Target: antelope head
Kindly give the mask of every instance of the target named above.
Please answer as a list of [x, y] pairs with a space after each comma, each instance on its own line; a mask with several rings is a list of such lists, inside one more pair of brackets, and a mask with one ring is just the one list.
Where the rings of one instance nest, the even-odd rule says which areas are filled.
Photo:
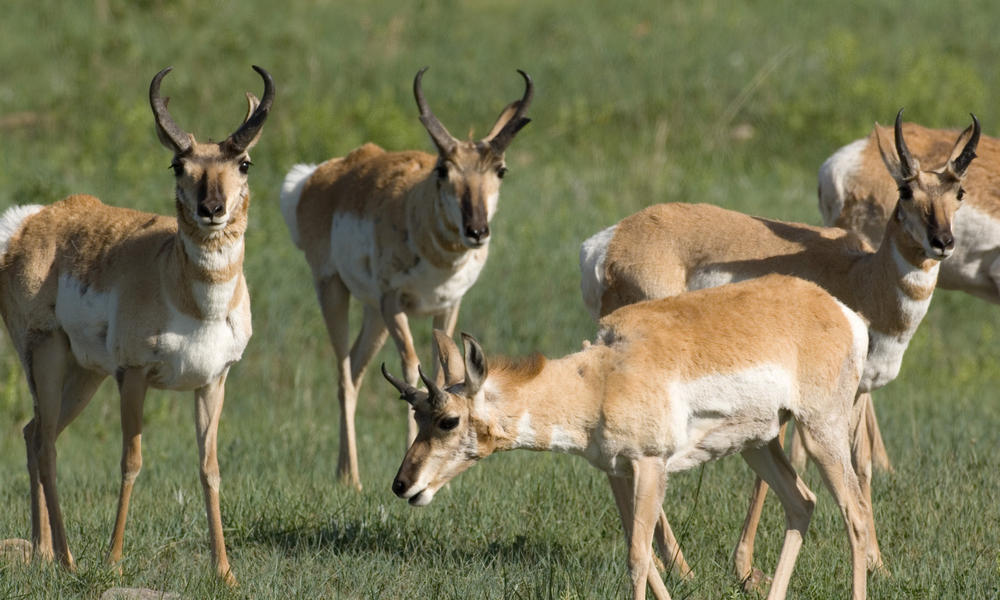
[[486, 358], [479, 344], [473, 337], [463, 333], [464, 357], [450, 337], [439, 330], [434, 330], [435, 338], [446, 377], [443, 389], [421, 371], [420, 376], [428, 391], [416, 389], [388, 373], [383, 362], [382, 375], [401, 393], [401, 398], [412, 405], [419, 432], [406, 453], [392, 485], [392, 491], [415, 507], [429, 504], [438, 490], [446, 483], [489, 453], [484, 448], [486, 429], [475, 415], [474, 404], [484, 402], [483, 386], [488, 372]]
[[414, 93], [420, 114], [419, 118], [430, 135], [439, 153], [434, 175], [437, 182], [438, 197], [443, 206], [451, 227], [459, 232], [462, 244], [469, 248], [480, 248], [488, 242], [490, 233], [489, 224], [496, 210], [500, 184], [507, 170], [504, 160], [504, 153], [518, 131], [530, 121], [524, 115], [533, 97], [533, 82], [524, 71], [518, 70], [524, 79], [526, 86], [523, 97], [507, 106], [501, 113], [493, 127], [484, 139], [477, 141], [460, 141], [450, 134], [428, 107], [421, 88], [421, 81], [426, 67], [416, 73], [414, 81]]
[[918, 160], [911, 155], [902, 134], [901, 108], [896, 117], [894, 131], [894, 145], [890, 145], [882, 129], [877, 128], [879, 149], [886, 166], [898, 186], [899, 198], [894, 217], [900, 221], [903, 229], [913, 242], [921, 248], [927, 258], [941, 260], [950, 256], [954, 249], [952, 226], [954, 215], [960, 206], [965, 192], [962, 186], [970, 163], [976, 156], [975, 152], [980, 138], [980, 124], [975, 115], [971, 115], [973, 123], [959, 135], [945, 165], [935, 170], [922, 170]]
[[176, 178], [176, 197], [179, 221], [193, 231], [200, 231], [205, 238], [223, 229], [230, 223], [245, 219], [249, 196], [247, 173], [251, 163], [248, 152], [258, 141], [273, 101], [275, 92], [272, 78], [263, 68], [252, 66], [264, 80], [263, 100], [258, 100], [252, 93], [247, 93], [248, 111], [242, 125], [222, 142], [199, 143], [193, 135], [184, 131], [174, 122], [167, 109], [169, 98], [161, 98], [159, 91], [161, 82], [172, 67], [163, 68], [152, 80], [149, 93], [158, 137], [162, 144], [174, 154], [171, 166]]

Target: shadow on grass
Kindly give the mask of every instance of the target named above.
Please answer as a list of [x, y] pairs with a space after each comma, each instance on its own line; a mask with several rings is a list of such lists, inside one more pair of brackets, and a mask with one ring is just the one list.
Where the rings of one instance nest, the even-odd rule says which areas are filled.
[[556, 562], [578, 561], [581, 557], [558, 540], [547, 540], [521, 535], [488, 541], [480, 537], [466, 537], [442, 524], [431, 524], [426, 528], [394, 522], [391, 518], [374, 522], [364, 519], [350, 519], [331, 521], [323, 525], [307, 524], [289, 525], [281, 515], [265, 515], [247, 526], [245, 534], [230, 536], [231, 544], [258, 545], [280, 549], [284, 554], [294, 557], [304, 553], [327, 552], [344, 555], [358, 555], [374, 553], [397, 556], [408, 561], [418, 554], [423, 562], [438, 563], [445, 561], [493, 563], [523, 563], [534, 565], [541, 561]]

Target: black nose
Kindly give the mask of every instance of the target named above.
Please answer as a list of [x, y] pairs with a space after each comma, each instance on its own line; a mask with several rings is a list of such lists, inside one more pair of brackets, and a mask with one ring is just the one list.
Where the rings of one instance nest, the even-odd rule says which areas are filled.
[[954, 239], [953, 235], [950, 231], [946, 231], [933, 235], [930, 241], [931, 246], [943, 252], [946, 250], [952, 249], [954, 245]]
[[212, 217], [224, 214], [225, 210], [225, 206], [223, 202], [205, 202], [199, 204], [197, 208], [197, 214], [201, 217]]
[[467, 225], [465, 229], [466, 236], [470, 239], [474, 240], [477, 242], [481, 242], [488, 237], [490, 233], [489, 226], [485, 225], [478, 227], [471, 225]]
[[392, 489], [393, 493], [402, 498], [402, 494], [407, 490], [408, 486], [402, 479], [396, 478], [392, 484]]

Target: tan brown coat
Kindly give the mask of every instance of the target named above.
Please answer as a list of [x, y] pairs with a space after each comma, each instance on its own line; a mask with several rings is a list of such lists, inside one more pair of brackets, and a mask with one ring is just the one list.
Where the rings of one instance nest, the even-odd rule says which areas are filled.
[[772, 275], [760, 279], [626, 306], [603, 318], [594, 344], [563, 358], [514, 364], [486, 360], [477, 342], [466, 334], [464, 358], [448, 336], [436, 336], [448, 386], [439, 388], [426, 377], [427, 393], [385, 374], [415, 409], [419, 433], [403, 460], [392, 489], [415, 506], [427, 505], [446, 482], [492, 452], [519, 448], [577, 453], [608, 475], [626, 532], [633, 597], [644, 598], [647, 584], [658, 599], [669, 597], [650, 553], [668, 475], [739, 451], [755, 471], [773, 484], [786, 509], [789, 526], [768, 599], [783, 598], [815, 498], [788, 463], [775, 439], [781, 422], [790, 417], [809, 433], [809, 447], [843, 513], [851, 546], [853, 598], [865, 598], [866, 509], [850, 463], [849, 432], [860, 417], [853, 402], [868, 342], [864, 321], [821, 289], [800, 279]]

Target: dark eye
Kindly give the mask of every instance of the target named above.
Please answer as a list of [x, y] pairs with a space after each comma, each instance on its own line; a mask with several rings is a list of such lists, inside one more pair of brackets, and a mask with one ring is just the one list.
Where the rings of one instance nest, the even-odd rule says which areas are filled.
[[448, 168], [445, 164], [441, 164], [436, 167], [437, 176], [442, 179], [448, 178]]
[[175, 177], [179, 177], [183, 174], [184, 170], [183, 164], [179, 161], [175, 161], [171, 163], [170, 168], [174, 171]]
[[904, 185], [899, 187], [899, 196], [901, 200], [913, 200], [913, 194], [912, 189], [908, 186]]
[[239, 165], [239, 171], [244, 174], [248, 173], [249, 168], [252, 164], [252, 162], [248, 160], [242, 160]]
[[965, 196], [965, 192], [964, 188], [959, 188], [957, 195], [957, 198], [959, 201], [963, 200], [964, 196]]
[[499, 167], [498, 167], [496, 172], [498, 177], [499, 178], [503, 179], [508, 170], [505, 166], [501, 166]]
[[445, 431], [449, 431], [455, 429], [458, 425], [460, 420], [458, 416], [454, 417], [448, 417], [444, 418], [439, 421], [439, 428]]

